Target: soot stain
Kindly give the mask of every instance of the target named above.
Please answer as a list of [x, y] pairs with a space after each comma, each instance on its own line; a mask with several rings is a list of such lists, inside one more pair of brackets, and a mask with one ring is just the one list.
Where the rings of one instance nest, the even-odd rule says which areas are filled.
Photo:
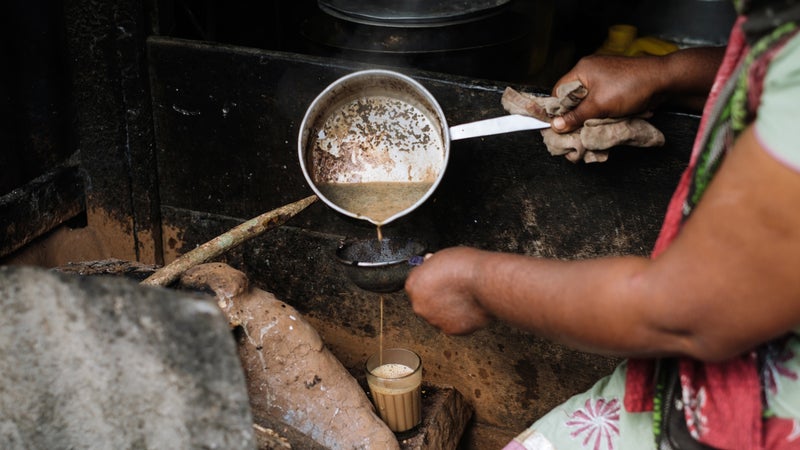
[[[536, 387], [536, 383], [529, 382], [523, 384], [525, 391], [519, 394], [518, 402], [521, 406], [523, 410], [531, 407], [532, 403], [540, 399], [540, 396]], [[529, 361], [524, 359], [519, 359], [514, 365], [514, 369], [521, 380], [536, 380], [538, 377], [536, 366]]]
[[371, 336], [376, 336], [377, 334], [376, 328], [371, 324], [365, 324], [360, 327], [360, 328], [366, 335]]

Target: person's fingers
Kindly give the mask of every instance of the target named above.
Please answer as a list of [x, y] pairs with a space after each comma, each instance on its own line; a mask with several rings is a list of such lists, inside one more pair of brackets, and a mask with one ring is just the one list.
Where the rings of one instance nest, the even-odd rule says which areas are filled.
[[571, 73], [567, 73], [553, 85], [550, 96], [555, 97], [559, 97], [559, 88], [563, 85], [577, 81], [583, 84], [582, 80]]
[[569, 131], [565, 129], [567, 127], [565, 119], [563, 117], [559, 116], [560, 117], [556, 117], [552, 120], [551, 125], [554, 130], [558, 132], [560, 132]]
[[565, 133], [570, 132], [583, 126], [583, 122], [585, 121], [584, 116], [580, 113], [584, 110], [579, 108], [567, 112], [561, 116], [554, 118], [552, 122], [553, 130], [559, 133]]

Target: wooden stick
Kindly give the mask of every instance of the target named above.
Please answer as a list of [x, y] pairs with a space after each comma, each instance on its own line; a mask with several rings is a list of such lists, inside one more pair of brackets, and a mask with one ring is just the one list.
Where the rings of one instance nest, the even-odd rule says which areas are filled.
[[247, 221], [218, 236], [181, 256], [169, 264], [163, 267], [141, 282], [142, 285], [161, 286], [167, 286], [177, 279], [185, 271], [218, 256], [248, 240], [256, 237], [268, 230], [281, 225], [313, 203], [317, 200], [317, 196], [313, 195], [299, 201], [286, 205], [263, 214]]

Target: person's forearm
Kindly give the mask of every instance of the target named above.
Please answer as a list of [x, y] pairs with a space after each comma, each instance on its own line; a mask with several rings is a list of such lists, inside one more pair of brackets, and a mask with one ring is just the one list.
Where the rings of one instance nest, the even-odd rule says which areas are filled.
[[[669, 248], [652, 259], [631, 256], [568, 261], [550, 260], [523, 255], [464, 249], [445, 250], [426, 271], [423, 264], [422, 281], [409, 285], [413, 297], [429, 297], [417, 308], [436, 319], [437, 326], [455, 333], [473, 332], [494, 318], [568, 346], [597, 353], [627, 357], [683, 355], [706, 361], [719, 361], [742, 354], [760, 344], [795, 330], [800, 322], [800, 281], [795, 273], [800, 261], [800, 210], [785, 206], [800, 204], [800, 175], [774, 158], [761, 145], [752, 126], [742, 133], [698, 206]], [[435, 309], [443, 303], [447, 309]]]
[[662, 86], [660, 94], [666, 104], [691, 107], [696, 110], [701, 109], [710, 90], [726, 50], [722, 47], [700, 47], [681, 50], [663, 57], [662, 70], [660, 72], [662, 76]]
[[577, 261], [560, 261], [540, 259], [525, 256], [486, 252], [481, 257], [472, 288], [481, 305], [498, 319], [546, 338], [580, 350], [616, 356], [637, 357], [674, 355], [684, 351], [680, 334], [657, 322], [657, 318], [665, 315], [666, 311], [659, 313], [657, 299], [645, 299], [637, 280], [652, 262], [648, 258], [624, 257]]

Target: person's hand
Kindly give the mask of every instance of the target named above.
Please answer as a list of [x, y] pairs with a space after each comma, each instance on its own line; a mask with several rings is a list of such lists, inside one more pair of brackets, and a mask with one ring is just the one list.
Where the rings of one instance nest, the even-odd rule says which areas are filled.
[[492, 316], [482, 307], [471, 291], [471, 286], [475, 281], [474, 277], [476, 265], [480, 257], [480, 251], [463, 247], [445, 249], [427, 257], [424, 263], [412, 270], [405, 284], [405, 289], [411, 302], [415, 313], [445, 333], [458, 335], [471, 333], [485, 326], [492, 320]]
[[624, 117], [648, 111], [660, 103], [661, 97], [664, 58], [647, 56], [639, 57], [607, 56], [592, 55], [581, 59], [576, 66], [561, 78], [553, 88], [553, 96], [559, 85], [576, 80], [580, 81], [589, 92], [576, 108], [560, 117], [555, 118], [552, 123], [554, 131], [561, 133], [569, 132], [581, 127], [586, 120], [595, 118]]

